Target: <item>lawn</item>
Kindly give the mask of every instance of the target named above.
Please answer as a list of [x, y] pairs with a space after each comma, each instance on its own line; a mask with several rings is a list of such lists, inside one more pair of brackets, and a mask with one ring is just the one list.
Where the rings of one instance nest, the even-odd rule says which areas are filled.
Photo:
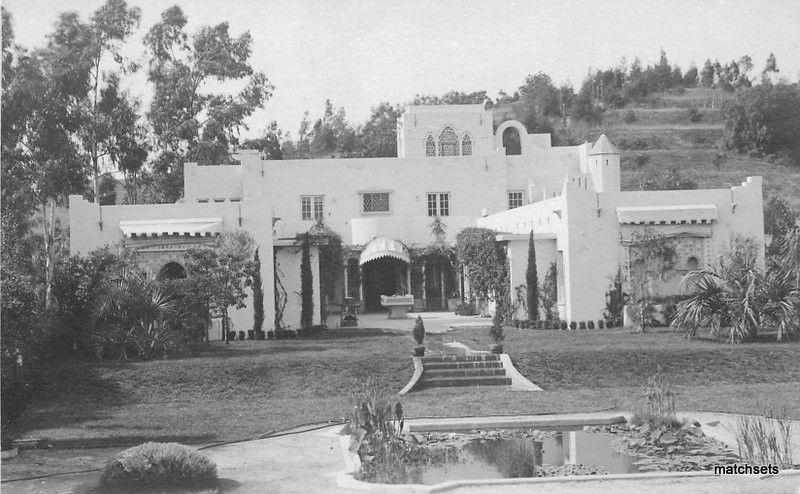
[[[150, 439], [200, 443], [250, 438], [271, 431], [307, 423], [344, 417], [349, 406], [348, 392], [355, 382], [372, 376], [389, 392], [399, 391], [412, 376], [413, 366], [409, 355], [414, 344], [409, 336], [372, 330], [331, 331], [323, 336], [279, 341], [215, 343], [199, 349], [192, 357], [150, 362], [122, 362], [87, 364], [61, 364], [53, 368], [53, 377], [49, 379], [16, 427], [17, 436], [44, 438], [61, 447], [94, 444], [134, 444]], [[520, 392], [489, 388], [433, 389], [394, 398], [401, 401], [408, 416], [446, 416], [594, 411], [609, 409], [630, 410], [638, 407], [642, 382], [658, 368], [676, 386], [678, 407], [685, 410], [759, 412], [759, 404], [785, 404], [793, 417], [800, 418], [800, 344], [768, 342], [734, 345], [705, 341], [689, 341], [667, 330], [640, 335], [621, 330], [538, 331], [507, 328], [505, 347], [523, 374], [546, 390], [539, 392]], [[485, 328], [469, 328], [427, 337], [429, 351], [444, 351], [443, 342], [456, 340], [478, 350], [490, 347]]]

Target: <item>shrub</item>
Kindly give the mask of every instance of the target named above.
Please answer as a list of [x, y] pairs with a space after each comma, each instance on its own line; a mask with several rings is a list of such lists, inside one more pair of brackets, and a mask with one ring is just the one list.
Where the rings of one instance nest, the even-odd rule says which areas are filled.
[[501, 344], [505, 337], [504, 335], [502, 323], [502, 317], [499, 311], [496, 311], [493, 317], [492, 321], [492, 325], [489, 332], [489, 335], [492, 341], [497, 345]]
[[124, 451], [118, 455], [105, 466], [101, 473], [101, 484], [108, 487], [163, 484], [177, 486], [208, 485], [217, 479], [216, 465], [204, 455], [191, 448], [175, 443], [162, 443], [148, 442]]
[[634, 168], [640, 169], [646, 166], [650, 160], [650, 156], [642, 153], [638, 153], [633, 156], [631, 160], [634, 164]]
[[606, 306], [603, 314], [609, 328], [621, 326], [623, 322], [623, 313], [625, 304], [627, 303], [628, 297], [623, 290], [622, 272], [618, 270], [613, 282], [606, 292]]
[[562, 320], [561, 322], [560, 320], [559, 326], [561, 330], [565, 330], [568, 328], [568, 324], [567, 322]]
[[592, 320], [591, 320], [587, 322], [587, 327], [590, 331], [591, 330], [595, 329], [595, 322]]
[[573, 321], [569, 323], [569, 328], [572, 330], [576, 330], [578, 326], [576, 321]]
[[418, 345], [422, 346], [424, 341], [425, 333], [424, 323], [420, 316], [418, 316], [415, 322], [415, 325], [413, 329], [413, 337], [415, 341]]
[[455, 312], [456, 315], [469, 316], [477, 315], [478, 313], [474, 303], [470, 302], [462, 302], [456, 307]]
[[272, 330], [268, 330], [266, 333], [267, 339], [271, 339], [275, 338], [275, 331]]
[[238, 339], [241, 341], [245, 341], [246, 339], [246, 335], [245, 331], [241, 330], [239, 331], [238, 332]]
[[689, 108], [687, 112], [687, 118], [690, 122], [695, 123], [699, 122], [703, 119], [702, 115], [697, 108]]
[[301, 286], [301, 327], [306, 328], [312, 326], [313, 316], [313, 274], [311, 270], [310, 255], [310, 239], [308, 233], [302, 237], [302, 249], [300, 270]]
[[598, 327], [599, 329], [603, 329], [605, 328], [605, 324], [604, 320], [599, 320], [598, 323]]
[[633, 110], [629, 110], [624, 114], [623, 119], [623, 121], [628, 124], [636, 122], [638, 119], [636, 114]]
[[580, 321], [579, 324], [579, 329], [583, 330], [587, 329], [587, 325], [585, 321]]

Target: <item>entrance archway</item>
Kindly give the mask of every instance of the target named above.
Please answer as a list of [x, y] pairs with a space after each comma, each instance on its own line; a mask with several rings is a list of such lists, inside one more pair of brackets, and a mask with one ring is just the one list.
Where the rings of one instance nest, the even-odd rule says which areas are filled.
[[381, 295], [392, 295], [403, 294], [407, 292], [406, 284], [408, 264], [401, 260], [390, 257], [382, 257], [368, 262], [362, 265], [362, 274], [365, 311], [380, 311], [387, 310], [381, 304]]
[[161, 281], [168, 280], [173, 280], [185, 278], [187, 277], [186, 271], [184, 267], [180, 264], [176, 262], [169, 262], [162, 267], [159, 272], [157, 276], [157, 280]]

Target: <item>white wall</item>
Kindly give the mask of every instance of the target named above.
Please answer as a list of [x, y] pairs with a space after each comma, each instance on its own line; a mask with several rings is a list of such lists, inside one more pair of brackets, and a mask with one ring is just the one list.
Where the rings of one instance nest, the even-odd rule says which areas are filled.
[[[301, 311], [302, 305], [301, 290], [300, 267], [302, 259], [302, 249], [300, 245], [292, 246], [276, 247], [276, 269], [286, 291], [287, 303], [283, 313], [282, 323], [284, 329], [298, 330], [301, 326]], [[319, 250], [317, 246], [311, 246], [310, 253], [311, 268], [313, 277], [313, 325], [320, 324], [320, 287], [319, 264]]]

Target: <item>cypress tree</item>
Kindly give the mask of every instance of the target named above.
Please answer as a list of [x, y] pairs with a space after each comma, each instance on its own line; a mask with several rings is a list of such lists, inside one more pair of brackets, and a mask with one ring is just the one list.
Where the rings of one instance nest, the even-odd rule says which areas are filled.
[[259, 255], [259, 249], [256, 248], [254, 258], [254, 270], [252, 275], [253, 283], [253, 297], [254, 319], [253, 329], [254, 333], [254, 338], [258, 338], [259, 331], [263, 331], [264, 313], [264, 305], [262, 281], [260, 275], [261, 263]]
[[534, 238], [534, 234], [532, 230], [529, 237], [528, 261], [526, 272], [528, 319], [535, 322], [539, 319], [538, 308], [538, 276], [536, 264], [536, 256]]
[[310, 253], [310, 235], [304, 235], [302, 243], [302, 253], [300, 270], [301, 282], [301, 329], [310, 328], [313, 323], [313, 275], [311, 270]]

